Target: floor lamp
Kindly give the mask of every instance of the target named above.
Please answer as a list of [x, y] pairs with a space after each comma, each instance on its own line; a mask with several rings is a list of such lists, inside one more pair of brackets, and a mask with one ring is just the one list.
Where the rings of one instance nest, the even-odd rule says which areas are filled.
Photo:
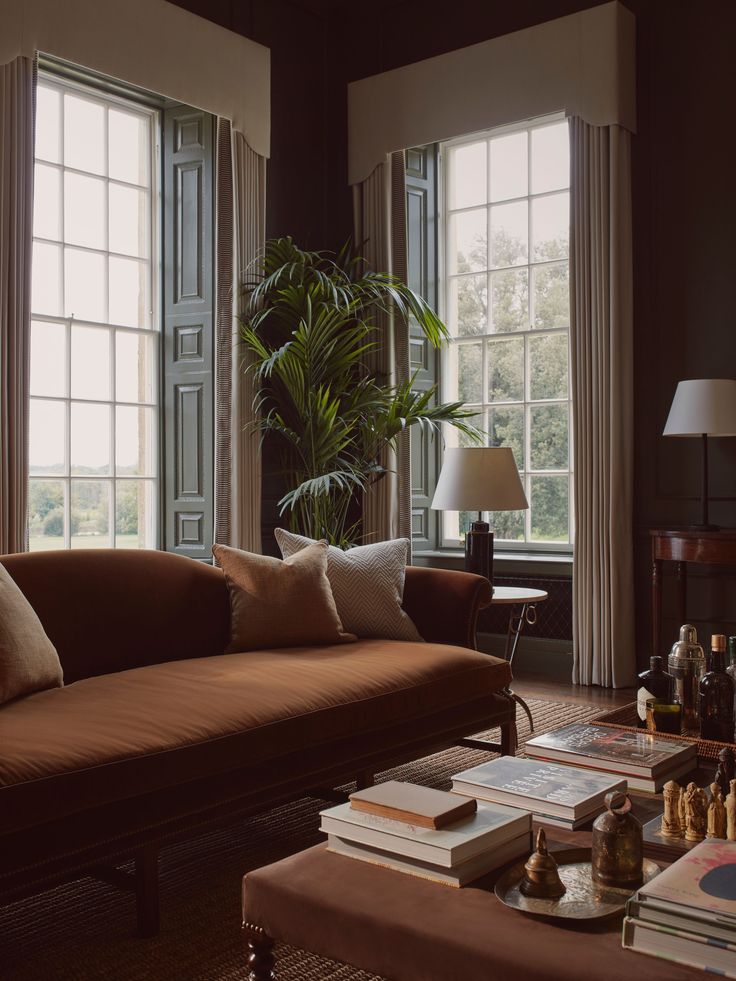
[[483, 519], [483, 512], [524, 510], [529, 507], [511, 449], [507, 447], [447, 448], [431, 507], [436, 510], [478, 511], [478, 519], [472, 523], [465, 540], [465, 570], [487, 577], [492, 584], [493, 576], [493, 533], [488, 522]]
[[663, 433], [664, 436], [700, 437], [702, 442], [701, 523], [693, 527], [699, 530], [718, 530], [718, 526], [709, 523], [708, 456], [708, 436], [736, 436], [736, 379], [692, 379], [679, 381]]

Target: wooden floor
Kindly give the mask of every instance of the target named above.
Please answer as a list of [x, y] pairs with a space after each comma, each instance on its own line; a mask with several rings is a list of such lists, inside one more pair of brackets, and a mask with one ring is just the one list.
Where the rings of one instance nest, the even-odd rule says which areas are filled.
[[635, 688], [611, 689], [594, 686], [585, 686], [552, 680], [544, 676], [515, 671], [512, 687], [520, 695], [525, 698], [530, 697], [551, 701], [570, 702], [582, 704], [600, 705], [604, 708], [613, 708], [635, 701]]

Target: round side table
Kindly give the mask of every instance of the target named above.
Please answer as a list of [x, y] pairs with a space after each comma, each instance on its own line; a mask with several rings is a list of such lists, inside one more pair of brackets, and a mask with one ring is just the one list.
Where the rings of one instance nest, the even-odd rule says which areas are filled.
[[[504, 656], [508, 663], [512, 665], [520, 637], [525, 624], [534, 625], [537, 619], [536, 605], [548, 599], [548, 593], [542, 590], [525, 587], [503, 586], [495, 586], [491, 605], [504, 605], [510, 607], [509, 620]], [[523, 708], [528, 717], [530, 726], [533, 732], [534, 725], [531, 711], [523, 698], [514, 692], [510, 692], [511, 697]]]

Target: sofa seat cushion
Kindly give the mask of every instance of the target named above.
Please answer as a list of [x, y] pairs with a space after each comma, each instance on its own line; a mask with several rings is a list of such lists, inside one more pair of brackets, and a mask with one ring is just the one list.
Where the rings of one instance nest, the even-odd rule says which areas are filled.
[[0, 707], [0, 831], [14, 829], [247, 765], [275, 760], [295, 747], [318, 746], [361, 733], [379, 731], [395, 722], [421, 718], [500, 690], [512, 679], [507, 663], [484, 654], [445, 645], [362, 639], [353, 645], [256, 651], [163, 663], [82, 680], [64, 688], [38, 693]]

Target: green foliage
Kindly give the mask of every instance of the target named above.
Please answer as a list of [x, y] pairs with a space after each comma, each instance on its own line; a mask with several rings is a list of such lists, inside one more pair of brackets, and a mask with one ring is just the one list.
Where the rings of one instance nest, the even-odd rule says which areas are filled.
[[442, 422], [453, 425], [470, 441], [481, 441], [482, 435], [471, 424], [462, 403], [433, 404], [435, 391], [414, 392], [413, 381], [394, 387], [366, 368], [366, 360], [380, 344], [379, 315], [392, 316], [418, 324], [432, 344], [439, 347], [447, 337], [446, 328], [428, 304], [395, 276], [367, 269], [362, 259], [352, 255], [348, 245], [338, 254], [300, 250], [290, 238], [269, 240], [258, 263], [262, 273], [244, 283], [247, 303], [240, 334], [249, 353], [257, 389], [256, 405], [261, 415], [254, 428], [279, 443], [288, 490], [279, 503], [293, 530], [340, 545], [353, 544], [360, 534], [357, 525], [348, 526], [351, 504], [386, 474], [381, 461], [386, 447], [394, 446], [400, 433], [416, 425], [436, 434]]

